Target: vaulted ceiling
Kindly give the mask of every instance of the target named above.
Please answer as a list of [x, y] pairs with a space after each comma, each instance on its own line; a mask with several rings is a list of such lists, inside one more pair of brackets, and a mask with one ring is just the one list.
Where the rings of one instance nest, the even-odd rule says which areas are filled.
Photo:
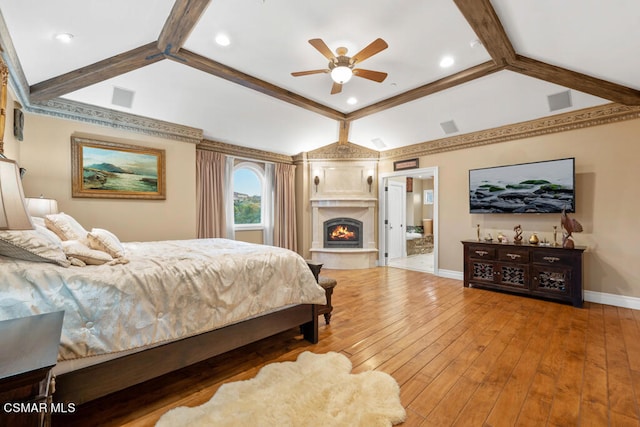
[[[347, 141], [376, 150], [386, 150], [428, 141], [614, 102], [640, 106], [640, 4], [635, 0], [600, 2], [577, 0], [408, 0], [400, 2], [362, 0], [313, 2], [293, 0], [66, 0], [52, 2], [41, 0], [0, 0], [2, 49], [12, 72], [12, 82], [23, 101], [34, 109], [61, 100], [201, 129], [207, 139], [289, 155], [312, 150], [336, 141]], [[356, 77], [343, 85], [341, 93], [330, 95], [332, 83], [327, 73], [293, 77], [290, 72], [326, 68], [328, 60], [307, 41], [318, 37], [332, 50], [345, 46], [351, 55], [381, 37], [389, 47], [363, 61], [362, 68], [389, 73], [382, 83]], [[62, 32], [74, 35], [70, 43], [61, 43], [54, 37]], [[213, 40], [219, 34], [227, 35], [231, 44], [222, 47]], [[441, 68], [438, 62], [447, 55], [455, 60], [449, 68]], [[132, 96], [130, 106], [123, 106], [116, 95]], [[451, 120], [455, 126], [451, 134], [444, 131]]]

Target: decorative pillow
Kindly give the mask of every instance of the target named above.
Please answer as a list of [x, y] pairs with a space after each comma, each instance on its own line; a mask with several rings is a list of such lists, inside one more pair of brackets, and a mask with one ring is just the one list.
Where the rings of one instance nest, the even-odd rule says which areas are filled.
[[45, 218], [45, 223], [48, 229], [52, 231], [62, 240], [73, 240], [86, 241], [87, 234], [87, 230], [71, 216], [61, 212], [62, 213], [47, 215]]
[[28, 261], [54, 263], [67, 268], [70, 264], [62, 248], [61, 241], [55, 234], [43, 227], [36, 224], [34, 230], [6, 230], [0, 231], [0, 255], [11, 258], [24, 260]]
[[108, 253], [92, 249], [87, 246], [83, 243], [77, 240], [67, 240], [62, 242], [62, 247], [67, 257], [79, 260], [89, 265], [100, 265], [112, 261], [113, 259]]
[[99, 250], [107, 253], [114, 258], [125, 257], [125, 249], [118, 238], [111, 232], [104, 229], [94, 228], [87, 234], [88, 246], [92, 249]]

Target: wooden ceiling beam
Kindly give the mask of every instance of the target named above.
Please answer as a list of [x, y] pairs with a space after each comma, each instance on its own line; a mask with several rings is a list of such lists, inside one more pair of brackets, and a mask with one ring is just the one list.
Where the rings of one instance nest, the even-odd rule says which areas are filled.
[[179, 62], [204, 72], [237, 84], [257, 91], [264, 94], [335, 120], [345, 120], [345, 114], [308, 99], [279, 87], [261, 80], [220, 63], [187, 50], [182, 49], [179, 53], [179, 58], [168, 56], [169, 59]]
[[496, 65], [492, 60], [478, 65], [419, 87], [355, 111], [346, 115], [347, 120], [354, 120], [398, 106], [403, 104], [453, 87], [488, 75], [504, 69], [504, 67]]
[[34, 102], [42, 102], [89, 86], [159, 61], [165, 57], [157, 48], [157, 44], [153, 42], [148, 44], [87, 66], [30, 86], [30, 100]]
[[348, 143], [349, 132], [350, 128], [350, 122], [347, 120], [341, 120], [343, 121], [339, 121], [339, 135], [338, 144], [342, 145]]
[[629, 106], [640, 106], [640, 91], [624, 86], [556, 66], [520, 55], [517, 55], [515, 60], [505, 68], [506, 69], [549, 82]]
[[188, 37], [206, 9], [212, 0], [176, 0], [171, 12], [166, 21], [157, 42], [159, 50], [167, 54], [171, 53], [175, 54], [182, 48]]
[[489, 0], [453, 0], [480, 40], [484, 47], [495, 62], [500, 65], [513, 61], [516, 57], [516, 53], [513, 46], [506, 33], [496, 13]]

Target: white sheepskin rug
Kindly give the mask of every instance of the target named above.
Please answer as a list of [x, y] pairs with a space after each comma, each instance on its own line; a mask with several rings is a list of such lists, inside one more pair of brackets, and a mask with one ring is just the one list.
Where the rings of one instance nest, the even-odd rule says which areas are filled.
[[272, 363], [262, 368], [254, 379], [224, 384], [207, 403], [194, 408], [180, 407], [171, 410], [164, 414], [157, 423], [156, 427], [193, 426], [296, 426], [389, 426], [403, 422], [407, 414], [400, 402], [399, 387], [396, 381], [388, 374], [376, 371], [368, 371], [357, 374], [351, 374], [352, 365], [348, 358], [336, 352], [321, 354], [302, 352], [295, 362]]

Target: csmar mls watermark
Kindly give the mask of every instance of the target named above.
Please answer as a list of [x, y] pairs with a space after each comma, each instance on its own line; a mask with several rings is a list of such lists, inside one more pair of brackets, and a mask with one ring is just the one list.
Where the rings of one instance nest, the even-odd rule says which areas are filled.
[[9, 413], [18, 414], [22, 413], [25, 414], [42, 413], [61, 414], [70, 414], [76, 411], [76, 403], [56, 402], [5, 402], [2, 406], [3, 412], [9, 414]]

